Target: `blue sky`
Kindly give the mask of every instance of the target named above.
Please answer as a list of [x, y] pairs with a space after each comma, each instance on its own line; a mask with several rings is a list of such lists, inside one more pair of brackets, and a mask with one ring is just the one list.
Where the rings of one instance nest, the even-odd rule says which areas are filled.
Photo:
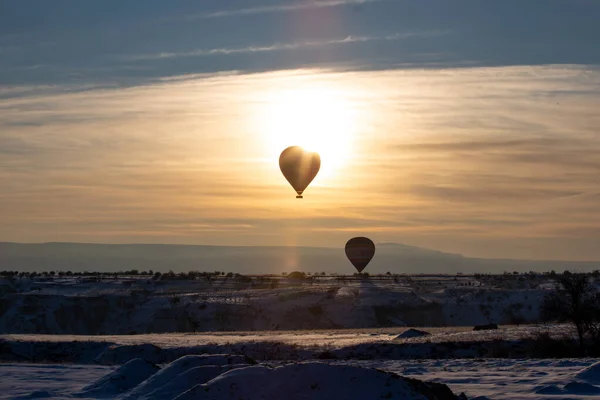
[[265, 71], [302, 66], [330, 66], [357, 69], [385, 69], [398, 65], [409, 67], [528, 65], [547, 64], [598, 64], [600, 60], [597, 44], [600, 39], [600, 2], [593, 0], [557, 0], [535, 1], [509, 0], [474, 0], [266, 1], [134, 1], [130, 0], [78, 1], [3, 0], [0, 4], [0, 84], [51, 84], [73, 82], [97, 82], [126, 85], [163, 76], [232, 70], [245, 71]]
[[[350, 236], [369, 236], [376, 242], [398, 242], [480, 257], [600, 260], [600, 11], [600, 1], [455, 0], [187, 1], [102, 1], [0, 0], [0, 242], [76, 241], [80, 242], [343, 246]], [[277, 158], [284, 147], [297, 144], [315, 147], [322, 155], [323, 168], [300, 203], [278, 169]]]

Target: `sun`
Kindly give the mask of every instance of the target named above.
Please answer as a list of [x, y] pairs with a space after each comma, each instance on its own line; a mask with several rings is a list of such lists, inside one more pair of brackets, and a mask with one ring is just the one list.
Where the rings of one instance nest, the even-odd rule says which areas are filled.
[[336, 171], [343, 167], [349, 157], [355, 132], [356, 119], [350, 102], [341, 91], [328, 87], [313, 86], [296, 89], [280, 90], [273, 91], [268, 97], [268, 101], [264, 105], [262, 123], [269, 152], [272, 156], [278, 158], [280, 153], [289, 146], [298, 145], [310, 151], [317, 151], [321, 157], [321, 170], [315, 180], [315, 184], [331, 176]]

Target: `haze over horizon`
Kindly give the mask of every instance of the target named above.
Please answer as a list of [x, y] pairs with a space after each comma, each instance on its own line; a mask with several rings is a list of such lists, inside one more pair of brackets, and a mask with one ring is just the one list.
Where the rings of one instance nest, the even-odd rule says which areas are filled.
[[[230, 246], [221, 246], [150, 244], [41, 243], [27, 244], [0, 242], [0, 265], [2, 270], [26, 272], [60, 271], [87, 272], [95, 271], [107, 273], [132, 270], [161, 272], [220, 271], [247, 274], [286, 274], [294, 271], [335, 273], [349, 275], [357, 271], [347, 258], [343, 247]], [[555, 271], [588, 272], [600, 270], [600, 261], [531, 260], [482, 258], [470, 257], [464, 255], [393, 243], [378, 244], [375, 254], [366, 271], [370, 274], [431, 274], [486, 273], [499, 274], [517, 271], [522, 273]]]
[[[263, 0], [210, 2], [149, 0], [142, 3], [112, 0], [88, 3], [71, 0], [0, 0], [0, 242], [159, 243], [242, 246], [313, 246], [341, 248], [351, 236], [367, 236], [375, 242], [392, 242], [483, 258], [600, 261], [600, 51], [600, 2], [588, 0], [549, 0], [544, 3], [490, 0], [338, 0], [306, 1]], [[277, 160], [282, 149], [298, 144], [320, 152], [323, 167], [300, 201], [279, 171]]]
[[[0, 245], [6, 244], [27, 246], [30, 245], [55, 245], [78, 246], [104, 246], [109, 247], [116, 246], [125, 247], [129, 246], [160, 247], [171, 247], [226, 248], [291, 248], [320, 249], [337, 250], [341, 253], [343, 250], [343, 244], [333, 245], [329, 244], [323, 245], [294, 245], [290, 246], [286, 245], [254, 245], [204, 244], [200, 243], [194, 244], [132, 242], [122, 243], [88, 242], [67, 242], [55, 241], [33, 242], [20, 242], [0, 241]], [[545, 259], [519, 259], [507, 257], [479, 257], [468, 254], [444, 251], [433, 248], [428, 248], [401, 243], [393, 242], [376, 242], [377, 249], [397, 249], [439, 254], [469, 258], [479, 258], [493, 260], [537, 261], [566, 262], [578, 262], [577, 260]], [[585, 260], [581, 262], [585, 262], [594, 263], [600, 263], [600, 260]], [[5, 255], [0, 250], [0, 256]]]

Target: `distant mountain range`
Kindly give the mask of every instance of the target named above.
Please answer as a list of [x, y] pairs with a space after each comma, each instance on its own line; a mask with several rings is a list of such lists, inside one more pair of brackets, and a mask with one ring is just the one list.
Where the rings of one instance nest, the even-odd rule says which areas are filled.
[[[295, 270], [350, 274], [356, 271], [346, 258], [343, 248], [304, 247], [172, 245], [168, 244], [104, 244], [50, 243], [28, 244], [0, 242], [0, 270], [35, 271], [102, 271], [111, 272], [134, 269], [143, 270], [185, 272], [192, 270], [205, 271], [222, 271], [246, 274], [279, 274]], [[588, 271], [600, 269], [600, 262], [549, 261], [469, 258], [464, 256], [394, 243], [379, 243], [374, 258], [365, 271], [371, 273], [408, 273], [445, 274], [482, 272], [487, 273], [501, 273], [505, 271], [546, 271], [555, 270]]]

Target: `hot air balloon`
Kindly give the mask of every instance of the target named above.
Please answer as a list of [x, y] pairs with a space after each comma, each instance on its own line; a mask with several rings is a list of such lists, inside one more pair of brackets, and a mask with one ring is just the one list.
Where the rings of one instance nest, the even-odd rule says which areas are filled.
[[285, 149], [281, 154], [279, 160], [280, 169], [284, 176], [298, 194], [295, 198], [303, 198], [302, 193], [312, 181], [319, 171], [321, 162], [319, 154], [315, 152], [308, 152], [298, 146], [292, 146]]
[[345, 248], [345, 252], [348, 258], [360, 274], [369, 263], [375, 254], [375, 245], [369, 238], [363, 237], [354, 237], [347, 242]]

